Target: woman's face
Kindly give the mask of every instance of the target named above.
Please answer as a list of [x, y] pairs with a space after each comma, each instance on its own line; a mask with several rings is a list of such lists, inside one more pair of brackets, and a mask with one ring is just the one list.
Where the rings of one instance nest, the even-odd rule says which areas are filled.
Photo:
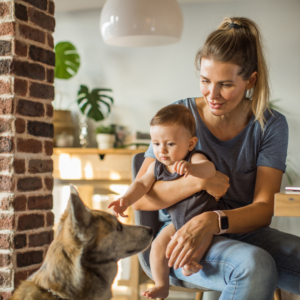
[[245, 81], [238, 74], [240, 70], [240, 67], [232, 63], [223, 63], [210, 59], [202, 58], [200, 72], [200, 88], [206, 102], [209, 107], [212, 114], [216, 116], [221, 116], [232, 112], [241, 102], [244, 98], [245, 92], [249, 85], [251, 80]]

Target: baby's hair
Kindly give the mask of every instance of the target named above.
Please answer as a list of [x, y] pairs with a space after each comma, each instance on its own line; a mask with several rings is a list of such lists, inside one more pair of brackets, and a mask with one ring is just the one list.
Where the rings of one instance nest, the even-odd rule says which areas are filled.
[[190, 132], [192, 136], [195, 136], [196, 130], [196, 123], [194, 117], [192, 113], [186, 106], [178, 104], [174, 104], [165, 107], [159, 110], [150, 122], [150, 126], [154, 126], [158, 125], [163, 126], [168, 126], [176, 124], [177, 125], [183, 126]]

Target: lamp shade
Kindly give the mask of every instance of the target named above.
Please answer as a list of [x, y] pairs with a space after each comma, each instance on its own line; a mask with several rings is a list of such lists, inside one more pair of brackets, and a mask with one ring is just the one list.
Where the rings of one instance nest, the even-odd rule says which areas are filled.
[[100, 23], [100, 29], [104, 42], [110, 45], [128, 47], [133, 47], [154, 46], [170, 44], [179, 42], [182, 34], [183, 26], [183, 18], [181, 10], [176, 0], [108, 0], [104, 5], [101, 12]]

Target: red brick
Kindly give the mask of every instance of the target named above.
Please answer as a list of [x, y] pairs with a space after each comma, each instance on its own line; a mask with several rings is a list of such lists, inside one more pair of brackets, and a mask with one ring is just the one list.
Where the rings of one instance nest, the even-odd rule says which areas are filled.
[[42, 10], [46, 11], [47, 9], [47, 0], [21, 0], [24, 2], [31, 4], [31, 5], [36, 7]]
[[0, 17], [4, 17], [8, 15], [10, 15], [10, 7], [5, 3], [1, 2], [0, 5]]
[[54, 17], [48, 15], [40, 11], [35, 9], [36, 8], [29, 7], [28, 12], [29, 17], [30, 21], [34, 23], [40, 27], [47, 30], [54, 32], [55, 26], [55, 21]]
[[17, 267], [23, 267], [32, 265], [40, 263], [43, 261], [43, 251], [31, 251], [29, 252], [21, 253], [17, 253]]
[[15, 186], [13, 177], [8, 176], [0, 175], [0, 192], [11, 192], [13, 191]]
[[13, 229], [14, 227], [14, 215], [9, 214], [5, 213], [1, 213], [0, 211], [0, 229]]
[[43, 227], [44, 227], [44, 215], [42, 214], [31, 214], [27, 215], [28, 214], [19, 216], [18, 223], [18, 228], [17, 226], [18, 231], [22, 231], [40, 228]]
[[31, 139], [22, 140], [24, 139], [18, 139], [17, 142], [17, 148], [18, 152], [33, 153], [41, 153], [42, 151], [42, 142], [37, 140]]
[[1, 253], [3, 254], [0, 253], [0, 268], [4, 268], [9, 267], [12, 265], [12, 259], [11, 254], [5, 254]]
[[13, 293], [11, 292], [0, 292], [0, 300], [8, 300], [12, 297]]
[[[1, 42], [0, 40], [0, 56], [12, 55], [11, 54], [11, 41], [2, 40]], [[0, 6], [1, 8], [1, 4], [0, 2]]]
[[11, 133], [12, 127], [12, 121], [14, 120], [10, 119], [6, 119], [0, 118], [0, 133], [5, 133], [3, 132]]
[[51, 156], [53, 153], [53, 142], [47, 141], [46, 142], [45, 140], [44, 145], [45, 152], [47, 156]]
[[24, 21], [28, 21], [28, 18], [27, 7], [21, 4], [15, 3], [15, 14], [16, 18], [21, 20]]
[[26, 280], [28, 277], [28, 271], [19, 271], [15, 273], [14, 280], [14, 287], [15, 289], [19, 286], [21, 282]]
[[[32, 40], [40, 43], [45, 44], [45, 33], [42, 31], [38, 29], [33, 28], [29, 26], [21, 24], [19, 24], [19, 27], [20, 35], [26, 39]], [[0, 27], [0, 36], [1, 34], [1, 25]]]
[[15, 54], [22, 57], [27, 57], [28, 51], [28, 45], [17, 40], [15, 42]]
[[0, 75], [9, 75], [11, 71], [12, 60], [10, 59], [4, 59], [0, 61]]
[[49, 104], [47, 105], [46, 106], [46, 115], [49, 117], [53, 117], [53, 105]]
[[14, 148], [13, 141], [11, 137], [0, 137], [0, 153], [12, 153]]
[[26, 96], [28, 89], [28, 82], [25, 80], [15, 79], [14, 84], [14, 93], [17, 94], [15, 95]]
[[30, 45], [29, 50], [29, 56], [33, 61], [37, 61], [51, 66], [55, 66], [55, 53], [52, 51], [47, 50], [33, 45]]
[[13, 99], [0, 99], [0, 114], [3, 115], [12, 114], [13, 112]]
[[19, 61], [15, 59], [12, 63], [11, 68], [11, 74], [13, 74], [22, 77], [30, 78], [38, 80], [44, 80], [45, 78], [45, 68], [42, 66], [38, 64], [32, 63], [30, 63], [26, 61]]
[[32, 174], [40, 173], [44, 173], [53, 172], [53, 162], [51, 159], [49, 160], [35, 159], [31, 159], [29, 162], [28, 168], [28, 172]]
[[50, 212], [48, 212], [46, 217], [47, 221], [47, 227], [53, 226], [54, 224], [54, 217], [55, 217], [52, 211]]
[[17, 196], [13, 201], [13, 206], [15, 211], [25, 211], [26, 209], [27, 200], [26, 196], [22, 195], [21, 196]]
[[28, 121], [27, 125], [27, 129], [28, 133], [34, 136], [46, 137], [53, 138], [54, 132], [53, 124], [49, 123], [34, 121]]
[[53, 50], [54, 48], [54, 39], [52, 35], [53, 34], [47, 34], [47, 38], [48, 46], [52, 48]]
[[8, 81], [0, 80], [0, 94], [11, 94], [10, 82]]
[[14, 238], [14, 248], [17, 249], [21, 249], [27, 246], [27, 235], [25, 234], [18, 234], [20, 235], [15, 235]]
[[29, 210], [46, 209], [52, 209], [53, 207], [53, 198], [52, 193], [51, 195], [41, 196], [30, 196], [28, 199], [28, 208]]
[[54, 69], [47, 69], [47, 82], [52, 83], [54, 83]]
[[11, 163], [12, 159], [9, 157], [3, 156], [5, 157], [0, 157], [0, 171], [10, 171], [11, 167]]
[[51, 243], [52, 239], [51, 239], [53, 231], [49, 231], [40, 233], [37, 234], [29, 235], [29, 247], [37, 247], [41, 246], [48, 245]]
[[13, 22], [10, 22], [6, 23], [1, 23], [0, 26], [0, 36], [11, 35], [15, 35], [15, 23]]
[[19, 99], [18, 103], [17, 101], [16, 113], [24, 116], [39, 117], [45, 116], [44, 115], [45, 113], [44, 104], [37, 102], [27, 100]]
[[53, 178], [50, 178], [46, 177], [45, 179], [44, 177], [44, 182], [47, 189], [47, 190], [51, 190], [49, 191], [53, 190]]
[[14, 172], [17, 174], [24, 174], [26, 170], [25, 169], [25, 159], [14, 159], [13, 165], [14, 169]]
[[[3, 210], [10, 210], [12, 204], [11, 197], [2, 197], [0, 200], [0, 209]], [[0, 248], [1, 250], [1, 246]]]
[[9, 271], [0, 271], [0, 288], [9, 287], [11, 287], [11, 272]]
[[36, 191], [42, 189], [42, 181], [40, 177], [24, 177], [26, 178], [22, 178], [18, 179], [17, 184], [17, 190], [20, 191]]
[[18, 133], [24, 133], [26, 128], [26, 122], [25, 120], [21, 118], [17, 118], [15, 122], [15, 126], [17, 134]]
[[0, 249], [2, 249], [9, 250], [12, 246], [12, 235], [10, 234], [0, 234]]
[[46, 99], [53, 100], [54, 98], [54, 86], [50, 85], [35, 83], [35, 82], [30, 84], [30, 96], [32, 97]]
[[53, 1], [49, 1], [49, 5], [48, 12], [52, 15], [54, 15], [55, 11], [55, 3]]

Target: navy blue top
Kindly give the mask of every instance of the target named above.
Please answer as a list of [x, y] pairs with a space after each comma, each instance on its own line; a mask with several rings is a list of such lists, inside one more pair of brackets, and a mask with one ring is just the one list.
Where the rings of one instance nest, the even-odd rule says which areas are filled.
[[[242, 132], [230, 140], [226, 141], [221, 141], [212, 134], [206, 126], [199, 115], [195, 101], [195, 98], [188, 98], [172, 103], [186, 105], [192, 112], [196, 121], [196, 135], [198, 139], [195, 149], [204, 151], [210, 156], [215, 165], [217, 170], [226, 175], [230, 178], [230, 186], [225, 196], [218, 203], [226, 209], [232, 209], [248, 205], [253, 203], [257, 166], [265, 166], [275, 168], [285, 172], [288, 141], [288, 125], [285, 116], [272, 109], [272, 114], [267, 110], [264, 115], [266, 120], [263, 133], [260, 123], [255, 120], [254, 114]], [[151, 144], [145, 154], [145, 156], [155, 158]], [[160, 214], [161, 221], [165, 221], [169, 219], [164, 210]]]

